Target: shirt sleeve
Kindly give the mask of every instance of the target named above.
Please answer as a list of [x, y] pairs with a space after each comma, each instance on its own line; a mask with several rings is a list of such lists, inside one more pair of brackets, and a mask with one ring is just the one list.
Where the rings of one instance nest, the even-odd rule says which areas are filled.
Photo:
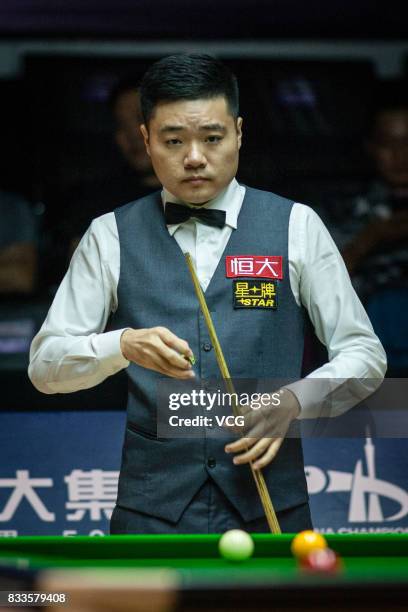
[[104, 332], [110, 313], [117, 309], [117, 285], [119, 277], [120, 259], [120, 251], [115, 217], [113, 212], [94, 220], [82, 239], [72, 258], [69, 268], [56, 294], [46, 319], [40, 330], [31, 343], [30, 354], [29, 377], [36, 388], [45, 393], [66, 393], [93, 387], [111, 375], [128, 366], [129, 362], [123, 356], [120, 349], [120, 338], [123, 330]]
[[306, 380], [291, 386], [301, 405], [301, 418], [320, 416], [323, 403], [332, 407], [331, 416], [338, 415], [369, 395], [380, 385], [386, 370], [386, 356], [380, 341], [374, 332], [370, 321], [352, 285], [344, 262], [327, 229], [317, 214], [307, 206], [296, 203], [292, 209], [289, 227], [289, 264], [291, 288], [298, 305], [303, 305], [307, 311], [318, 338], [327, 348], [329, 361], [308, 375]]

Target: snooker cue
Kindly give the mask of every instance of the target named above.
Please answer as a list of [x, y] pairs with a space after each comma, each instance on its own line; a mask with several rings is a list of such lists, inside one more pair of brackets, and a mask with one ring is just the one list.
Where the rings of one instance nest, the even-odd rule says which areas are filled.
[[[231, 378], [211, 317], [204, 295], [194, 268], [190, 253], [184, 253], [200, 306], [205, 319], [211, 340], [215, 351], [217, 362], [229, 393], [235, 393], [234, 387]], [[267, 487], [262, 471], [253, 469], [253, 462], [249, 461], [251, 470], [270, 530], [275, 534], [280, 534], [281, 530], [276, 515]], [[239, 408], [233, 403], [233, 411], [235, 415], [239, 414]]]

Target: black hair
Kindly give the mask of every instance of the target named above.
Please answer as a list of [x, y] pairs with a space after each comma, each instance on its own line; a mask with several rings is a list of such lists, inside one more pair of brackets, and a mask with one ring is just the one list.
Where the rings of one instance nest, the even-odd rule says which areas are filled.
[[221, 96], [226, 98], [229, 111], [234, 118], [238, 118], [239, 108], [239, 93], [237, 80], [235, 76], [227, 66], [217, 59], [209, 55], [203, 54], [188, 54], [184, 53], [165, 57], [152, 64], [145, 74], [140, 84], [141, 105], [144, 121], [147, 126], [153, 114], [155, 108], [159, 103], [183, 100], [209, 99]]
[[138, 91], [140, 87], [141, 77], [133, 75], [128, 75], [115, 83], [109, 94], [108, 99], [108, 104], [111, 111], [114, 111], [117, 102], [121, 95], [130, 91]]
[[408, 110], [408, 82], [405, 78], [385, 79], [378, 82], [375, 87], [371, 99], [371, 103], [369, 106], [367, 116], [367, 133], [371, 134], [375, 127], [379, 115], [387, 112]]

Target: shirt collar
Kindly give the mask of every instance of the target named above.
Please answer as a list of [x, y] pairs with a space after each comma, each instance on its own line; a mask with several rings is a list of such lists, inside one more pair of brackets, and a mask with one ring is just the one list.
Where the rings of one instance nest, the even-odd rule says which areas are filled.
[[[222, 210], [226, 212], [226, 224], [233, 229], [237, 229], [237, 221], [245, 193], [245, 188], [238, 183], [235, 178], [234, 178], [226, 188], [212, 200], [203, 205], [202, 208]], [[164, 187], [161, 193], [163, 207], [165, 207], [166, 202], [172, 202], [192, 208], [195, 207], [183, 202], [174, 196]], [[181, 224], [168, 225], [169, 234], [173, 235]]]

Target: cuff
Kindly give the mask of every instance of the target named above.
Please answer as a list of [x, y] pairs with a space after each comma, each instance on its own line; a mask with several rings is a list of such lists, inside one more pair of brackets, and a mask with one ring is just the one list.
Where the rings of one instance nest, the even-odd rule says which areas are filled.
[[297, 418], [301, 419], [305, 419], [309, 418], [313, 419], [325, 416], [331, 416], [322, 414], [323, 407], [326, 407], [325, 403], [330, 396], [332, 391], [332, 386], [331, 379], [315, 379], [305, 378], [284, 386], [294, 394], [298, 401], [300, 408], [300, 412]]
[[109, 372], [110, 375], [122, 369], [127, 368], [130, 362], [123, 356], [121, 351], [120, 342], [122, 334], [127, 328], [123, 328], [123, 329], [111, 331], [96, 335], [93, 340], [95, 352], [105, 371]]

